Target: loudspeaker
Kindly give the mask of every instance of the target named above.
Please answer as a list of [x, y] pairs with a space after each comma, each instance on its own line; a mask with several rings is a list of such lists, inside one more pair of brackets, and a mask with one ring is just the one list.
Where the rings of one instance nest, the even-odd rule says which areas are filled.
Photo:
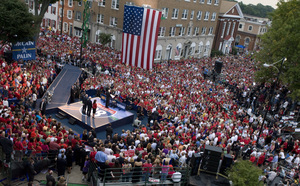
[[76, 121], [74, 118], [70, 117], [68, 121], [70, 124], [74, 125]]
[[231, 155], [229, 154], [225, 154], [227, 155], [224, 155], [221, 167], [220, 169], [220, 173], [225, 174], [227, 168], [230, 168], [233, 163], [233, 159]]
[[223, 64], [221, 61], [215, 61], [215, 70], [219, 75], [221, 72], [221, 71]]
[[37, 49], [37, 54], [40, 55], [41, 55], [41, 49]]
[[201, 158], [201, 157], [200, 153], [194, 153], [190, 161], [191, 171], [191, 176], [196, 175], [197, 175], [199, 166], [200, 166]]
[[8, 51], [4, 53], [4, 57], [5, 61], [9, 64], [13, 61], [12, 56], [12, 51]]
[[206, 145], [205, 148], [202, 160], [201, 169], [214, 173], [217, 173], [221, 157], [222, 153], [222, 148], [213, 146]]

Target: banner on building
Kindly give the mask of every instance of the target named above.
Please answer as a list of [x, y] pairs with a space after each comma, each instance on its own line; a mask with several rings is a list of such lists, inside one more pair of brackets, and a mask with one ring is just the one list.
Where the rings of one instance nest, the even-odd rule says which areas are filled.
[[140, 67], [146, 69], [152, 69], [156, 47], [157, 40], [159, 27], [162, 14], [161, 12], [153, 9], [133, 6], [125, 5], [124, 10], [123, 36], [122, 43], [122, 62], [126, 64], [131, 66]]
[[29, 60], [35, 60], [36, 56], [36, 52], [35, 43], [34, 41], [28, 41], [24, 42], [18, 42], [12, 46], [13, 59], [16, 60], [21, 60], [21, 59], [26, 61]]

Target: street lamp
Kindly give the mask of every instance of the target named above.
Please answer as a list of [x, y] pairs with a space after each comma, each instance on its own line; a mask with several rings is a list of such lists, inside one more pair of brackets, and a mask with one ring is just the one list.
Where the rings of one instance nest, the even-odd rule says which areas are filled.
[[169, 50], [168, 63], [169, 63], [171, 58], [172, 44], [170, 42], [169, 46]]
[[[279, 79], [279, 75], [280, 76], [283, 64], [286, 60], [286, 58], [285, 57], [280, 60], [272, 64], [263, 64], [264, 67], [272, 67], [276, 68], [278, 72], [276, 77], [276, 81], [274, 82], [274, 86], [272, 88], [271, 92], [271, 96], [270, 96], [268, 105], [265, 112], [262, 124], [260, 130], [256, 143], [256, 145], [258, 145], [259, 139], [263, 129], [265, 122], [265, 120], [267, 116], [269, 109], [270, 108], [272, 107], [272, 102], [271, 102], [274, 95], [276, 85], [277, 85]], [[281, 62], [281, 65], [279, 70], [278, 68], [274, 65], [278, 63]]]

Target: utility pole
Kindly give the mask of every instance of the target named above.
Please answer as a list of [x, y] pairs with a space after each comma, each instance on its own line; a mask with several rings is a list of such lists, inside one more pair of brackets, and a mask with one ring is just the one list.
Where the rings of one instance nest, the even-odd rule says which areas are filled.
[[62, 35], [63, 29], [63, 25], [64, 11], [64, 0], [60, 0], [62, 1], [62, 9], [61, 22], [61, 26], [60, 35]]

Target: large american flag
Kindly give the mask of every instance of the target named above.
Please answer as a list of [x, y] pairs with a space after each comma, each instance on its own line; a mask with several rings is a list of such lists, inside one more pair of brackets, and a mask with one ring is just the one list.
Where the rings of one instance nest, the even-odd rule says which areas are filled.
[[157, 40], [158, 33], [161, 17], [161, 12], [159, 11], [147, 8], [132, 6], [125, 5], [124, 12], [123, 34], [122, 47], [122, 62], [132, 66], [139, 67], [146, 69], [152, 69]]

